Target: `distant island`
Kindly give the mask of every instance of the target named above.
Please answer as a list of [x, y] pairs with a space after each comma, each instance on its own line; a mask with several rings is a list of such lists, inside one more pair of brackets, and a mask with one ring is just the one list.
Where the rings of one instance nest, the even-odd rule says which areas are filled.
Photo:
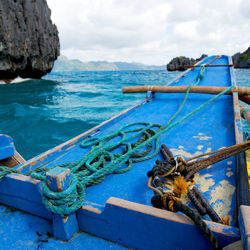
[[[208, 56], [203, 54], [201, 57], [196, 59], [190, 58], [183, 56], [176, 57], [171, 60], [167, 65], [166, 67], [168, 71], [182, 71], [186, 70], [188, 65], [193, 65], [205, 57], [207, 57]], [[233, 63], [235, 68], [250, 68], [250, 46], [247, 50], [242, 53], [239, 52], [233, 55], [232, 57]]]
[[140, 70], [165, 70], [165, 65], [160, 66], [152, 65], [147, 65], [139, 63], [117, 62], [100, 61], [96, 61], [84, 62], [77, 59], [69, 59], [65, 56], [60, 56], [55, 62], [53, 69], [53, 72], [57, 72], [76, 71], [119, 71]]

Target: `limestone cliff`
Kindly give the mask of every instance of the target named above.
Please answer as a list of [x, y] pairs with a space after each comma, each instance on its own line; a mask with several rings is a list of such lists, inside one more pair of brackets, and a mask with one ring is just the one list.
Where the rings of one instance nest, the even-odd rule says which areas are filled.
[[195, 59], [191, 58], [189, 58], [182, 56], [173, 58], [167, 65], [167, 70], [170, 71], [182, 71], [186, 70], [188, 65], [193, 65], [197, 62], [204, 58], [205, 57], [207, 57], [208, 56], [203, 54], [200, 58]]
[[25, 78], [39, 78], [51, 71], [55, 61], [59, 55], [59, 41], [57, 27], [52, 22], [50, 18], [51, 12], [47, 4], [46, 0], [1, 0], [0, 3], [0, 79], [12, 79], [18, 76]]
[[241, 53], [237, 53], [232, 57], [235, 69], [236, 68], [250, 68], [250, 46], [245, 52]]

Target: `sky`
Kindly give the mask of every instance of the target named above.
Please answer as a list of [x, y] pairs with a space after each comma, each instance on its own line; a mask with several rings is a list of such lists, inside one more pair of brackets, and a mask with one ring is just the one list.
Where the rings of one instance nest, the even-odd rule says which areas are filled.
[[220, 54], [232, 55], [239, 51], [244, 52], [250, 45], [250, 0], [46, 0], [52, 12], [52, 22], [56, 24], [59, 32], [61, 50], [61, 54], [66, 56], [71, 59], [78, 59], [82, 61], [115, 61], [138, 62], [146, 64], [159, 65], [163, 65], [169, 62], [173, 57], [180, 56], [186, 56], [196, 58], [200, 57], [204, 53], [209, 55]]

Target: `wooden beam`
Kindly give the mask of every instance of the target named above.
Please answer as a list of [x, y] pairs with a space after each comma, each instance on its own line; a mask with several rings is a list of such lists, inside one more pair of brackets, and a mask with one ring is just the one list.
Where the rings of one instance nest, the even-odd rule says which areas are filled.
[[[166, 93], [185, 93], [187, 90], [189, 86], [162, 86], [156, 85], [152, 86], [148, 85], [150, 86], [144, 86], [124, 87], [122, 88], [123, 93], [141, 93], [149, 91], [155, 92]], [[192, 86], [190, 89], [190, 93], [194, 93], [213, 94], [218, 94], [223, 91], [227, 89], [227, 87], [219, 87], [199, 86]], [[250, 95], [250, 87], [235, 87], [233, 88], [224, 94], [233, 94], [231, 93], [236, 92], [240, 95]]]
[[189, 68], [200, 67], [204, 66], [205, 67], [233, 67], [233, 64], [218, 65], [204, 65], [200, 64], [202, 65], [183, 65], [183, 67]]
[[[210, 249], [209, 245], [206, 239], [202, 235], [191, 219], [184, 215], [132, 202], [112, 197], [107, 202], [102, 212], [96, 212], [87, 206], [82, 206], [82, 209], [76, 210], [80, 230], [118, 243], [133, 249], [143, 249], [147, 250], [154, 249], [173, 249], [173, 245], [175, 249]], [[237, 228], [209, 221], [206, 221], [208, 227], [212, 230], [222, 247], [239, 240], [239, 233]], [[180, 241], [180, 235], [182, 236]]]

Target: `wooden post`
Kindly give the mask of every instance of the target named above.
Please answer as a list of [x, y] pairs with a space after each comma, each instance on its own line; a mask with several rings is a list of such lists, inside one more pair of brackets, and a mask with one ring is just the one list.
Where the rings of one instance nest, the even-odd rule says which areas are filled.
[[[61, 215], [57, 214], [53, 214], [53, 236], [58, 239], [66, 241], [70, 239], [71, 237], [77, 233], [79, 229], [77, 220], [76, 216], [75, 212], [63, 218]], [[69, 186], [71, 182], [71, 176], [70, 169], [60, 167], [56, 167], [56, 168], [50, 170], [46, 173], [47, 183], [51, 190], [55, 192], [60, 192], [67, 189]]]

